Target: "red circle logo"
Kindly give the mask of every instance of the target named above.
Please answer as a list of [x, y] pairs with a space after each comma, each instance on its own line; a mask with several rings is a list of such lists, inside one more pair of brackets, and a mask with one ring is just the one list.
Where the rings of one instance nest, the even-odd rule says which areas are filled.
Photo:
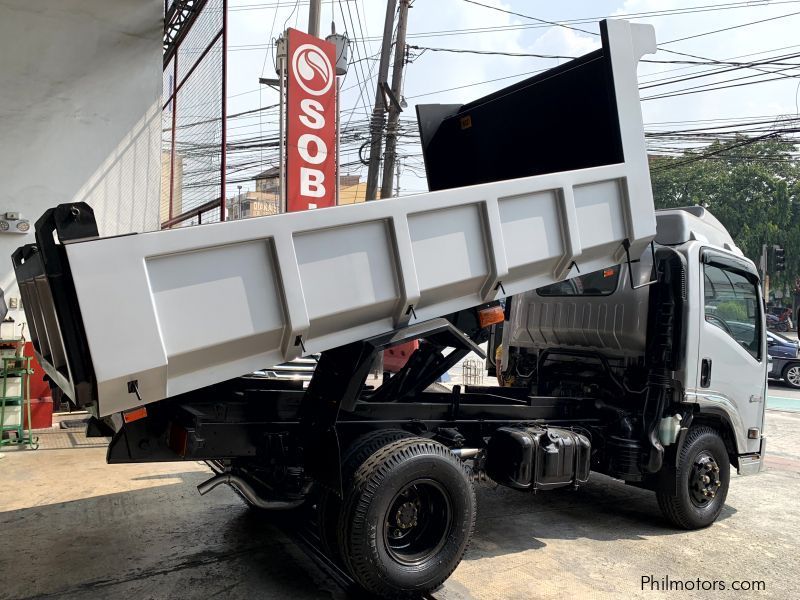
[[332, 65], [325, 53], [318, 47], [312, 44], [301, 44], [295, 51], [292, 57], [292, 66], [297, 82], [304, 91], [313, 96], [321, 96], [330, 90], [334, 77]]

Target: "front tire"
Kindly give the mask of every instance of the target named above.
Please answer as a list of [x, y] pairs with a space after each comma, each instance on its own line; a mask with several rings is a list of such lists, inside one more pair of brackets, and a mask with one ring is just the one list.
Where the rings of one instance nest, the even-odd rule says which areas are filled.
[[409, 438], [390, 443], [367, 459], [356, 471], [352, 485], [346, 492], [339, 535], [340, 551], [352, 576], [368, 592], [381, 597], [398, 598], [432, 591], [444, 582], [461, 561], [473, 531], [476, 512], [475, 493], [467, 472], [461, 462], [448, 448], [437, 442], [422, 438]]
[[800, 389], [800, 363], [791, 363], [785, 366], [781, 377], [785, 383], [790, 387], [796, 389]]
[[661, 511], [672, 524], [680, 528], [692, 530], [707, 527], [715, 521], [723, 508], [729, 487], [730, 477], [730, 463], [724, 442], [716, 430], [705, 426], [691, 427], [681, 448], [676, 470], [663, 469], [660, 474], [656, 494]]

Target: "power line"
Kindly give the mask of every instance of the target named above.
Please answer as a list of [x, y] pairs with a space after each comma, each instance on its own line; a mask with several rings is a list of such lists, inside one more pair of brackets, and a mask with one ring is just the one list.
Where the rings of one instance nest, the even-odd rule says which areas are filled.
[[[462, 0], [465, 2], [493, 10], [548, 24], [597, 36], [597, 33], [575, 27], [562, 23], [541, 19], [513, 11], [509, 11], [501, 8], [488, 5], [472, 0]], [[703, 60], [714, 60], [699, 56], [662, 48], [662, 44], [658, 44], [658, 48], [666, 52]], [[712, 31], [700, 34], [696, 34], [690, 37], [699, 37], [703, 35], [708, 35], [719, 31]], [[747, 26], [763, 21], [755, 21], [757, 22], [738, 25], [734, 28]], [[773, 20], [776, 18], [782, 18], [800, 13], [793, 13], [788, 15], [767, 19], [765, 20]], [[680, 40], [674, 40], [666, 43], [672, 43]]]
[[774, 73], [780, 76], [734, 84], [718, 85], [716, 84], [721, 83], [750, 79], [754, 77], [762, 77], [763, 73], [758, 73], [750, 75], [729, 79], [724, 82], [715, 82], [694, 86], [671, 92], [667, 92], [641, 98], [641, 101], [660, 99], [690, 94], [701, 93], [718, 90], [757, 84], [781, 80], [786, 77], [781, 72], [799, 68], [795, 66], [772, 71], [765, 71], [770, 74]]
[[[461, 53], [515, 57], [524, 57], [548, 59], [575, 59], [579, 57], [564, 55], [556, 55], [533, 53], [500, 51], [434, 47], [414, 45], [409, 45], [408, 48], [423, 51], [417, 58], [427, 51], [434, 52]], [[784, 66], [796, 66], [800, 67], [800, 63], [784, 63], [771, 60], [744, 62], [725, 61], [713, 59], [697, 60], [693, 61], [683, 60], [668, 61], [649, 59], [642, 59], [638, 62], [660, 64], [712, 65], [718, 65], [740, 67], [749, 67], [762, 64]], [[800, 53], [782, 56], [775, 58], [785, 59], [799, 57]]]
[[800, 11], [791, 13], [768, 18], [719, 29], [683, 37], [660, 43], [658, 47], [665, 45], [696, 38], [732, 30], [757, 24], [781, 19], [793, 16], [799, 15]]
[[464, 53], [484, 55], [492, 55], [516, 57], [528, 57], [550, 59], [572, 59], [577, 58], [572, 56], [526, 53], [507, 52], [503, 51], [479, 50], [466, 49], [429, 47], [414, 45], [408, 45], [408, 48], [418, 50], [436, 52], [459, 53]]
[[785, 133], [794, 133], [800, 131], [800, 129], [793, 128], [772, 132], [759, 136], [749, 138], [738, 143], [714, 149], [702, 154], [680, 161], [666, 165], [652, 168], [654, 172], [673, 169], [688, 164], [727, 152], [734, 149], [748, 146], [761, 141], [779, 136]]
[[577, 31], [591, 35], [598, 36], [599, 34], [594, 32], [557, 22], [534, 17], [520, 13], [481, 3], [474, 0], [462, 0], [465, 2], [504, 13], [553, 26], [561, 27], [572, 30]]
[[[779, 74], [779, 77], [750, 82], [755, 84], [784, 78], [783, 72], [800, 68], [800, 63], [785, 63], [768, 60], [758, 61], [747, 63], [725, 63], [711, 59], [701, 63], [709, 65], [713, 64], [734, 65], [727, 68], [711, 70], [701, 74], [655, 81], [641, 87], [641, 89], [674, 84], [702, 77], [707, 77], [740, 69], [751, 69], [758, 65], [790, 65], [784, 68], [773, 70], [762, 70], [758, 73], [726, 80], [722, 82], [714, 82], [643, 98], [641, 100], [650, 100], [706, 91], [710, 91], [732, 87], [737, 85], [718, 85], [718, 84], [759, 77], [764, 73], [769, 74]], [[568, 56], [534, 54], [447, 48], [434, 48], [414, 45], [409, 47], [423, 52], [427, 50], [434, 51], [499, 55], [516, 57], [525, 56], [540, 58], [548, 58], [571, 59], [576, 58]], [[412, 96], [409, 98], [415, 98], [447, 91], [451, 91], [495, 81], [532, 74], [546, 70], [537, 71], [473, 83]], [[776, 58], [785, 59], [800, 57], [800, 52]]]

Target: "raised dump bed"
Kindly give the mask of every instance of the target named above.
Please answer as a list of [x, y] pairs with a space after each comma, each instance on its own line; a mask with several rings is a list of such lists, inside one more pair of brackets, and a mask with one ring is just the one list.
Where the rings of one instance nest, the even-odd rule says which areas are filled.
[[[403, 198], [187, 228], [100, 239], [88, 205], [64, 205], [47, 212], [37, 224], [37, 246], [24, 246], [15, 253], [14, 261], [33, 341], [42, 366], [65, 393], [82, 405], [96, 405], [98, 415], [106, 415], [193, 390], [306, 354], [318, 352], [564, 279], [619, 263], [628, 244], [632, 255], [639, 256], [655, 234], [655, 222], [635, 70], [640, 56], [656, 49], [653, 28], [611, 20], [603, 25], [603, 49], [462, 107], [429, 107], [420, 109], [421, 128], [432, 188], [471, 185]], [[579, 140], [570, 133], [577, 123], [587, 125]], [[529, 108], [512, 115], [508, 106]], [[475, 137], [467, 146], [464, 135]]]

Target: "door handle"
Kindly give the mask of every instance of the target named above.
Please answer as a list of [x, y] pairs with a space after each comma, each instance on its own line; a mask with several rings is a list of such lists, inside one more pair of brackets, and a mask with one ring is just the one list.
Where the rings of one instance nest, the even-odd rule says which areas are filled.
[[701, 367], [700, 386], [703, 388], [708, 388], [710, 385], [711, 376], [712, 360], [708, 358], [703, 358], [701, 363]]

